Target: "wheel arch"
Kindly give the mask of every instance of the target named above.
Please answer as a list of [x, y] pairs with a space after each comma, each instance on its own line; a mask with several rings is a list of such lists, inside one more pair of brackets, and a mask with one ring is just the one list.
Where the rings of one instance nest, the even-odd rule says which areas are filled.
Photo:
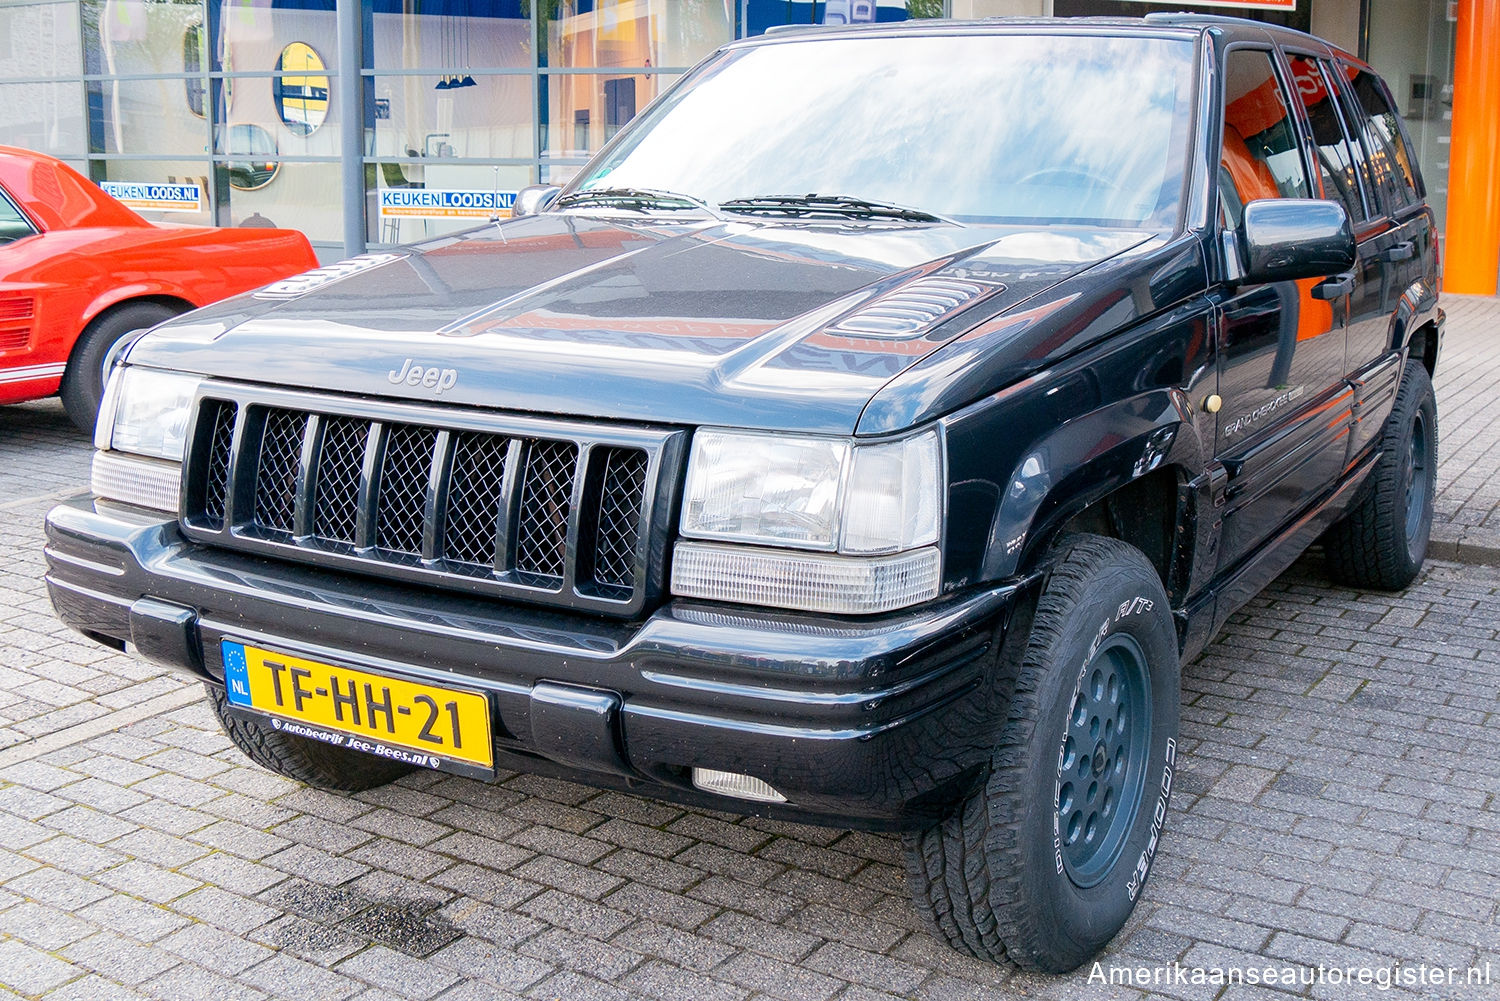
[[91, 308], [91, 312], [85, 314], [83, 324], [69, 351], [68, 365], [72, 364], [89, 330], [122, 309], [141, 304], [160, 305], [180, 314], [199, 307], [195, 303], [179, 295], [162, 292], [153, 292], [106, 300], [101, 307], [98, 300]]
[[1445, 317], [1438, 305], [1437, 295], [1431, 286], [1424, 282], [1417, 282], [1405, 290], [1398, 300], [1390, 318], [1389, 341], [1390, 349], [1396, 351], [1409, 350], [1409, 357], [1420, 360], [1431, 376], [1435, 375]]
[[1012, 470], [995, 513], [984, 563], [985, 576], [1034, 572], [1045, 563], [1055, 542], [1066, 533], [1085, 532], [1115, 538], [1140, 548], [1158, 571], [1167, 594], [1176, 605], [1187, 593], [1196, 543], [1193, 521], [1194, 480], [1204, 468], [1205, 455], [1186, 395], [1175, 390], [1157, 391], [1109, 406], [1061, 425], [1026, 448]]
[[80, 333], [107, 315], [126, 307], [138, 304], [154, 304], [166, 306], [180, 313], [199, 308], [199, 304], [194, 302], [178, 290], [159, 288], [141, 287], [134, 289], [118, 289], [97, 298], [82, 315], [83, 324]]
[[1435, 377], [1438, 352], [1441, 339], [1437, 321], [1432, 319], [1413, 330], [1407, 341], [1410, 358], [1420, 361], [1430, 377]]

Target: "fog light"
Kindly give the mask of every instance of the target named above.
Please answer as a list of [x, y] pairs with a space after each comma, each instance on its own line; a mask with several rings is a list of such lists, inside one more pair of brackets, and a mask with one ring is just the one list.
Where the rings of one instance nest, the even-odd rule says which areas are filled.
[[706, 791], [742, 799], [777, 803], [786, 802], [786, 797], [764, 781], [749, 775], [694, 767], [692, 771], [692, 778], [695, 786]]
[[181, 478], [181, 464], [101, 451], [94, 454], [91, 472], [91, 488], [95, 496], [170, 513], [177, 512]]

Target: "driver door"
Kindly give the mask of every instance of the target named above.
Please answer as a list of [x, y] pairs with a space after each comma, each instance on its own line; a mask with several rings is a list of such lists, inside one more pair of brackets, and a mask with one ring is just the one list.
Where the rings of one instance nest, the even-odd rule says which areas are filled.
[[[1229, 475], [1218, 566], [1227, 570], [1292, 519], [1338, 478], [1345, 452], [1349, 395], [1344, 378], [1346, 317], [1342, 302], [1328, 302], [1312, 294], [1323, 279], [1240, 285], [1224, 305], [1220, 357], [1220, 409], [1217, 415], [1216, 452]], [[1225, 228], [1237, 230], [1246, 203], [1265, 198], [1313, 198], [1321, 194], [1310, 179], [1299, 128], [1281, 68], [1269, 49], [1238, 48], [1230, 50], [1226, 62], [1223, 141], [1219, 169], [1219, 192]]]

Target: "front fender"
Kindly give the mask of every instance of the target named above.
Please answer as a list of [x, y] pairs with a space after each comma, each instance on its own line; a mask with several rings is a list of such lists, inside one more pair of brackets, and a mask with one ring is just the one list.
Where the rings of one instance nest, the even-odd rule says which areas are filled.
[[980, 578], [999, 579], [1035, 565], [1055, 529], [1086, 506], [1140, 478], [1161, 469], [1176, 467], [1190, 478], [1205, 466], [1205, 450], [1193, 420], [1190, 401], [1180, 389], [1157, 390], [1106, 406], [1066, 422], [1032, 442], [1021, 455], [1004, 487], [989, 530]]

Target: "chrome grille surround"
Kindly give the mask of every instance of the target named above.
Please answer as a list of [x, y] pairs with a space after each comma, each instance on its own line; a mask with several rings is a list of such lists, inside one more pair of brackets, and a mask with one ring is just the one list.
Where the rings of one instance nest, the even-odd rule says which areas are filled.
[[181, 518], [183, 533], [197, 542], [416, 583], [625, 615], [635, 614], [662, 593], [667, 531], [676, 505], [674, 470], [680, 465], [687, 438], [683, 431], [587, 423], [207, 382], [200, 387], [186, 452]]

